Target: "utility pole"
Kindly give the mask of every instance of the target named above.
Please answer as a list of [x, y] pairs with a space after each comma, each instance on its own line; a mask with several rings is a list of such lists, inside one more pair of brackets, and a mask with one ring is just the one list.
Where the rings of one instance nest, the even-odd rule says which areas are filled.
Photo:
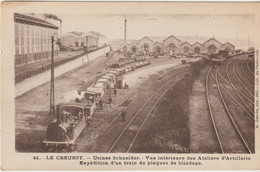
[[50, 89], [50, 114], [53, 115], [54, 115], [55, 111], [55, 105], [54, 90], [54, 34], [51, 38], [52, 48], [51, 64], [51, 74]]

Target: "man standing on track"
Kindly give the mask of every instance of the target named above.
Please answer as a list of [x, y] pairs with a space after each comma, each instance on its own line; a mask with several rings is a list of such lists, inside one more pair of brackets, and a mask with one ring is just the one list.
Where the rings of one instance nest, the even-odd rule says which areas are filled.
[[101, 107], [103, 106], [103, 102], [101, 98], [99, 101], [100, 109], [104, 109]]
[[114, 89], [114, 95], [118, 94], [117, 93], [117, 91], [115, 87]]
[[121, 114], [122, 116], [122, 121], [125, 122], [126, 111], [127, 110], [123, 109]]
[[112, 108], [112, 104], [111, 106], [112, 102], [112, 98], [110, 97], [109, 96], [108, 102], [110, 106], [110, 108]]

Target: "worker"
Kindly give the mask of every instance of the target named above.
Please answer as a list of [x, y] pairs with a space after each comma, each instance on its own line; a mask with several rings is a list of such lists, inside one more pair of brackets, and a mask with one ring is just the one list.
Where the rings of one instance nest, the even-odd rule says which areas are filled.
[[129, 87], [126, 82], [124, 85], [124, 89], [128, 89]]
[[109, 97], [108, 102], [110, 106], [111, 109], [112, 107], [112, 99], [113, 98]]
[[114, 89], [114, 95], [118, 94], [117, 93], [117, 91], [115, 87]]
[[124, 108], [121, 114], [122, 116], [122, 121], [124, 122], [125, 121], [126, 111]]
[[103, 101], [100, 99], [99, 101], [100, 109], [104, 109], [102, 108], [103, 104]]

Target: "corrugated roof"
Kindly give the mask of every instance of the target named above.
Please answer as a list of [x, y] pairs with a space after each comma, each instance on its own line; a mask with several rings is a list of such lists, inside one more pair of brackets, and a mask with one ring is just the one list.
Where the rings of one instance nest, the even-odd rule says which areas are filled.
[[33, 25], [37, 25], [47, 27], [49, 27], [57, 29], [60, 28], [55, 25], [44, 20], [37, 18], [33, 17], [18, 13], [14, 13], [14, 20], [17, 22], [25, 22], [29, 23]]

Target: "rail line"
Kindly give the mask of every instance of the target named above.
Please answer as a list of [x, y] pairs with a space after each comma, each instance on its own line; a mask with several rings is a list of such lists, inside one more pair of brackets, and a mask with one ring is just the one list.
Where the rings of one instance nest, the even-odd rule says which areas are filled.
[[242, 71], [244, 74], [248, 79], [249, 81], [250, 79], [250, 83], [251, 81], [253, 85], [254, 83], [254, 82], [250, 77], [250, 75], [249, 77], [245, 70], [243, 66], [243, 64], [245, 61], [246, 60], [242, 60], [240, 63], [240, 64]]
[[211, 72], [210, 73], [212, 77], [215, 81], [217, 85], [218, 91], [222, 102], [225, 108], [226, 113], [227, 111], [227, 116], [228, 114], [230, 121], [231, 119], [232, 124], [236, 131], [244, 146], [248, 153], [252, 154], [252, 152], [249, 147], [247, 142], [246, 141], [238, 128], [238, 127], [234, 121], [234, 120], [230, 112], [228, 107], [222, 94], [221, 90], [220, 86], [221, 87], [228, 93], [228, 91], [224, 89], [223, 85], [222, 87], [219, 81], [218, 80], [218, 74], [219, 72], [217, 68], [216, 73], [216, 74], [215, 78]]
[[242, 96], [247, 99], [250, 103], [254, 105], [254, 102], [252, 101], [240, 91], [236, 88], [230, 77], [228, 70], [229, 64], [230, 66], [231, 61], [229, 61], [229, 62], [226, 66], [226, 74], [229, 81], [229, 82], [224, 79], [224, 77], [219, 73], [221, 72], [218, 72], [221, 78], [230, 85], [231, 85], [231, 86], [235, 91], [238, 96], [243, 103], [249, 110], [251, 114], [250, 114], [247, 112], [249, 115], [254, 116], [254, 113], [249, 106], [241, 96]]
[[231, 80], [227, 81], [221, 74], [219, 71], [219, 76], [229, 85], [235, 90], [242, 96], [246, 99], [251, 103], [254, 105], [254, 102], [252, 101], [238, 89], [236, 88]]
[[250, 68], [249, 64], [250, 60], [247, 61], [247, 66], [250, 72], [253, 76], [255, 76], [254, 71]]
[[209, 94], [209, 74], [212, 68], [210, 68], [207, 73], [205, 83], [206, 81], [206, 97], [209, 111], [211, 119], [215, 133], [218, 143], [218, 144], [220, 148], [220, 153], [224, 153], [223, 147], [221, 142], [220, 139], [216, 126], [211, 107], [210, 103]]
[[[224, 89], [224, 87], [219, 81], [218, 83], [225, 92], [236, 102], [239, 106], [240, 107], [247, 113], [247, 117], [248, 115], [253, 121], [254, 119], [254, 115], [253, 117], [250, 113], [249, 115], [248, 111], [243, 107], [244, 106], [240, 104], [236, 99], [235, 97], [234, 99], [234, 95], [233, 97], [225, 87]], [[218, 75], [219, 73], [218, 68], [217, 70]]]
[[[118, 142], [122, 137], [125, 134], [127, 134], [126, 131], [140, 113], [139, 112], [145, 107], [148, 102], [150, 102], [155, 95], [155, 94], [159, 93], [159, 91], [163, 89], [168, 84], [177, 78], [174, 78], [174, 79], [170, 81], [165, 84], [152, 95], [143, 105], [135, 114], [132, 118], [128, 123], [124, 129], [120, 134], [116, 140], [110, 148], [108, 152], [109, 153], [113, 150]], [[145, 117], [143, 121], [138, 129], [139, 130], [135, 133], [134, 137], [127, 150], [127, 154], [129, 152], [133, 145], [136, 139], [144, 125], [146, 121], [155, 107], [159, 101], [165, 94], [169, 89], [179, 81], [185, 77], [181, 76], [183, 77], [179, 78], [164, 91], [156, 101], [153, 105], [151, 109]], [[129, 138], [130, 136], [126, 137]]]
[[237, 62], [236, 60], [233, 64], [233, 71], [236, 77], [241, 84], [253, 99], [254, 97], [254, 96], [248, 89], [241, 80], [238, 76], [235, 69], [235, 66]]
[[[252, 153], [247, 143], [242, 135], [239, 130], [230, 113], [228, 106], [227, 106], [221, 91], [221, 87], [223, 88], [218, 80], [218, 68], [216, 71], [215, 78], [213, 75], [210, 68], [210, 70], [208, 72], [211, 76], [211, 77], [215, 82], [217, 86], [217, 91], [218, 93], [224, 109], [226, 113], [226, 117], [224, 118], [228, 118], [230, 123], [231, 124], [227, 126], [230, 127], [228, 131], [231, 132], [233, 132], [233, 137], [237, 138], [236, 139], [240, 140], [240, 144], [241, 148], [245, 148], [245, 151], [249, 153]], [[212, 110], [210, 110], [213, 123], [215, 127], [214, 129], [218, 140], [218, 143], [221, 149], [220, 150], [221, 153], [229, 152], [228, 147], [230, 147], [230, 144], [226, 135], [227, 134], [225, 130], [222, 129], [225, 128], [220, 126], [225, 125], [222, 121], [220, 122], [219, 123], [218, 130], [215, 123], [216, 121], [215, 117], [214, 119], [214, 114], [212, 114]], [[222, 137], [221, 138], [219, 134], [220, 130], [224, 136]], [[209, 100], [208, 104], [209, 102], [208, 106], [211, 108], [210, 106], [211, 102]], [[219, 118], [223, 119], [224, 115], [222, 118], [221, 116], [217, 118]], [[227, 149], [225, 152], [224, 149]], [[224, 145], [222, 144], [225, 143]]]
[[[120, 116], [120, 113], [116, 114], [113, 118], [116, 118], [112, 120], [112, 121], [100, 134], [88, 145], [86, 150], [89, 150], [94, 143], [105, 133], [107, 129], [111, 127], [114, 123]], [[136, 97], [135, 98], [135, 99], [131, 101], [132, 102], [128, 105], [127, 106], [125, 109], [127, 109], [134, 103], [135, 103], [140, 96], [140, 95]], [[96, 124], [91, 131], [98, 126], [101, 126], [99, 125], [104, 119], [106, 118], [110, 115], [112, 114], [109, 114], [102, 118], [102, 121], [98, 122], [100, 123], [98, 124]], [[168, 75], [166, 75], [163, 79], [164, 80], [168, 78], [169, 76], [170, 78], [172, 74]], [[145, 94], [145, 91], [144, 92], [143, 90], [141, 95]], [[184, 74], [180, 74], [179, 76], [186, 74], [187, 73], [182, 73]], [[162, 80], [162, 78], [159, 82], [159, 84]], [[154, 83], [154, 86], [158, 84], [157, 82], [155, 85]], [[126, 98], [123, 102], [128, 99]], [[158, 77], [156, 78], [158, 78], [162, 77], [160, 76]], [[147, 90], [151, 87], [149, 87], [146, 90]], [[153, 81], [148, 82], [150, 83]], [[136, 94], [138, 92], [137, 90]]]

